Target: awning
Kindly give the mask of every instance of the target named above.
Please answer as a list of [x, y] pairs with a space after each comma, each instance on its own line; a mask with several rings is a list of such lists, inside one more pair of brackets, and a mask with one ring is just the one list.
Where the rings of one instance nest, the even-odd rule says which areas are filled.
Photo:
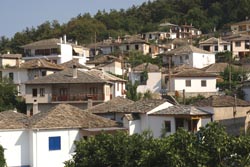
[[83, 55], [83, 53], [84, 53], [82, 48], [73, 48], [73, 50], [77, 53], [81, 55]]

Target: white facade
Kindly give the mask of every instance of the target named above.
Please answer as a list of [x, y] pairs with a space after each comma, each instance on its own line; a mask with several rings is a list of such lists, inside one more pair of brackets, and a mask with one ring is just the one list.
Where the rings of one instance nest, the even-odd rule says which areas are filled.
[[[74, 141], [80, 140], [80, 134], [79, 129], [73, 129], [51, 130], [41, 130], [37, 129], [39, 130], [33, 130], [30, 134], [31, 154], [30, 158], [32, 167], [43, 167], [47, 166], [60, 167], [64, 167], [64, 162], [72, 158], [72, 154], [73, 154], [75, 148], [74, 143]], [[59, 150], [49, 150], [49, 137], [60, 137], [61, 141], [60, 146], [61, 144], [61, 149]]]
[[119, 75], [123, 75], [123, 71], [121, 62], [115, 61], [109, 64], [107, 64], [102, 67], [101, 67], [103, 71], [112, 73], [113, 74]]
[[[140, 84], [139, 84], [137, 88], [137, 92], [145, 93], [146, 92], [149, 90], [150, 91], [153, 93], [160, 93], [161, 87], [161, 72], [148, 72], [148, 78], [145, 84]], [[132, 71], [129, 75], [129, 78], [132, 82], [132, 84], [135, 84], [136, 80], [137, 81], [140, 83], [141, 78], [139, 77], [141, 77], [141, 73], [133, 72]]]
[[[193, 93], [191, 92], [200, 93], [204, 93], [209, 92], [207, 93], [215, 92], [213, 93], [217, 92], [216, 85], [216, 77], [192, 77], [194, 78], [188, 77], [183, 77], [178, 78], [175, 78], [171, 80], [171, 91], [181, 91], [185, 90], [185, 92], [188, 92]], [[187, 80], [191, 81], [191, 86], [187, 86], [186, 83]], [[202, 86], [202, 82], [206, 82], [206, 86]]]
[[1, 130], [0, 133], [0, 145], [2, 145], [4, 149], [4, 156], [6, 160], [7, 166], [21, 166], [30, 165], [30, 155], [29, 150], [30, 146], [29, 139], [29, 131], [20, 129], [21, 130]]
[[[75, 149], [74, 142], [80, 140], [80, 129], [72, 129], [50, 130], [32, 129], [30, 130], [0, 130], [0, 145], [2, 145], [4, 149], [4, 155], [6, 160], [7, 166], [22, 166], [43, 167], [64, 167], [64, 162], [71, 159]], [[61, 140], [60, 143], [61, 148], [58, 150], [49, 150], [49, 137], [60, 137]]]

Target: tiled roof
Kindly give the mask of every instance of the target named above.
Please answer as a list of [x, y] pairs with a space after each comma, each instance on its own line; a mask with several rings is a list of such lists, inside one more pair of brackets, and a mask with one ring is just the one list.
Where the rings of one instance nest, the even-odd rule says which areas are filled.
[[1, 56], [0, 54], [0, 58], [7, 58], [12, 59], [16, 59], [19, 58], [17, 59], [22, 58], [22, 55], [20, 54], [2, 54]]
[[30, 122], [30, 128], [48, 129], [52, 129], [73, 128], [98, 128], [111, 127], [118, 126], [118, 124], [114, 121], [95, 115], [68, 104], [60, 104], [45, 112], [41, 112], [31, 117]]
[[235, 25], [246, 24], [250, 24], [250, 20], [244, 20], [244, 21], [233, 23], [230, 25]]
[[29, 69], [48, 69], [63, 70], [63, 66], [49, 62], [49, 61], [42, 59], [33, 59], [35, 60], [30, 60], [25, 62], [19, 65], [21, 66], [18, 68]]
[[72, 68], [73, 66], [73, 65], [77, 67], [78, 68], [84, 69], [88, 69], [89, 71], [90, 68], [86, 66], [79, 63], [78, 59], [73, 59], [64, 63], [60, 64], [61, 65], [67, 68]]
[[149, 115], [184, 115], [197, 116], [200, 115], [198, 116], [212, 115], [209, 113], [205, 112], [200, 109], [197, 108], [193, 106], [176, 105], [172, 106], [171, 106], [162, 110], [155, 112]]
[[95, 114], [102, 113], [117, 113], [122, 112], [124, 111], [120, 109], [123, 107], [134, 103], [133, 101], [122, 97], [116, 97], [112, 99], [111, 100], [101, 104], [97, 105], [94, 106], [86, 110], [87, 111]]
[[180, 55], [194, 53], [210, 54], [212, 54], [212, 53], [201, 49], [193, 46], [191, 45], [183, 45], [185, 46], [181, 46], [171, 51], [168, 51], [164, 53], [167, 55]]
[[69, 69], [69, 68], [64, 70], [47, 76], [41, 77], [38, 78], [30, 81], [27, 81], [26, 84], [51, 84], [76, 83], [105, 83], [108, 82], [95, 76], [91, 75], [88, 73], [83, 71], [77, 70], [77, 77], [75, 78], [73, 78], [73, 69]]
[[187, 68], [185, 69], [180, 71], [176, 73], [172, 74], [172, 76], [179, 77], [215, 77], [218, 75], [214, 74], [205, 72], [199, 69], [193, 68]]
[[22, 46], [22, 48], [30, 48], [40, 46], [38, 47], [49, 46], [56, 46], [59, 42], [60, 44], [60, 39], [53, 38], [51, 39], [47, 39], [34, 42], [27, 44]]
[[140, 100], [133, 103], [129, 105], [127, 105], [121, 108], [121, 112], [128, 113], [146, 113], [150, 111], [160, 105], [168, 101], [161, 99], [148, 99], [146, 100]]
[[133, 68], [133, 71], [138, 72], [142, 72], [146, 70], [148, 72], [159, 72], [160, 71], [158, 66], [150, 63], [145, 63], [141, 64]]
[[28, 127], [28, 117], [25, 115], [24, 114], [12, 111], [2, 111], [4, 112], [0, 112], [0, 129], [24, 129]]
[[86, 72], [90, 74], [90, 75], [94, 75], [94, 76], [98, 77], [107, 81], [117, 81], [126, 82], [126, 80], [120, 78], [106, 72], [100, 70], [94, 69], [92, 69]]
[[110, 63], [116, 61], [120, 61], [118, 62], [122, 61], [118, 58], [114, 56], [110, 55], [103, 55], [105, 56], [101, 56], [93, 60], [85, 62], [87, 63], [85, 64], [103, 64]]
[[[204, 72], [213, 73], [219, 73], [224, 72], [224, 71], [228, 66], [229, 68], [229, 64], [227, 63], [216, 63], [212, 64], [201, 69], [202, 70], [206, 71]], [[241, 68], [240, 66], [232, 65], [231, 66], [235, 69], [239, 69]]]
[[212, 107], [232, 107], [236, 105], [237, 106], [250, 106], [250, 103], [246, 101], [236, 98], [236, 101], [234, 97], [230, 96], [225, 96], [227, 95], [223, 96], [215, 95], [213, 96], [211, 96], [205, 99], [199, 101], [194, 104], [194, 106], [203, 107], [209, 106]]
[[212, 37], [208, 39], [203, 41], [199, 42], [199, 44], [218, 44], [218, 39], [219, 41], [219, 43], [222, 44], [230, 44], [230, 43], [221, 39], [219, 40], [218, 38]]

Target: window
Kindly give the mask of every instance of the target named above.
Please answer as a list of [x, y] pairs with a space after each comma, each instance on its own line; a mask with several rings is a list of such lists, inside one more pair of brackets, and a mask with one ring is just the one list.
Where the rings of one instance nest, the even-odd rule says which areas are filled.
[[139, 50], [139, 45], [135, 45], [135, 50]]
[[206, 87], [207, 85], [206, 80], [201, 80], [201, 85], [202, 87]]
[[191, 87], [191, 80], [187, 80], [185, 81], [186, 87]]
[[171, 132], [171, 121], [166, 121], [165, 120], [164, 125], [166, 132]]
[[46, 76], [46, 71], [42, 71], [41, 74], [42, 76]]
[[10, 74], [9, 72], [9, 79], [12, 80], [14, 79], [14, 75], [12, 71]]
[[236, 41], [235, 44], [236, 47], [240, 47], [241, 46], [241, 42], [240, 41]]
[[126, 44], [126, 50], [129, 50], [130, 49], [128, 44], [127, 46]]
[[188, 60], [189, 59], [189, 55], [186, 55], [185, 58], [185, 60]]
[[215, 45], [214, 47], [214, 51], [218, 51], [218, 45]]
[[183, 63], [183, 59], [181, 55], [180, 57], [180, 63], [182, 64]]
[[227, 45], [224, 45], [224, 51], [228, 50], [227, 49]]
[[210, 51], [210, 46], [203, 46], [203, 50]]
[[55, 136], [57, 137], [49, 137], [49, 149], [50, 151], [55, 150], [61, 150], [61, 137], [59, 136]]
[[91, 87], [90, 90], [90, 92], [88, 93], [93, 94], [97, 94], [98, 92], [98, 88], [96, 87]]
[[44, 97], [45, 95], [45, 89], [44, 88], [40, 88], [40, 97]]
[[248, 40], [246, 40], [245, 43], [245, 49], [250, 49], [250, 41]]
[[33, 97], [37, 97], [37, 89], [32, 89], [32, 93]]

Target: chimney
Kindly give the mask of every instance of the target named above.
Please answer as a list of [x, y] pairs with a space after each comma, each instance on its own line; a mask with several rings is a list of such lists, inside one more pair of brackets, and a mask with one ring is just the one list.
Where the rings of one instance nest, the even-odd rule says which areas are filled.
[[63, 40], [61, 36], [60, 38], [60, 44], [64, 43], [63, 42]]
[[88, 109], [92, 107], [93, 105], [92, 99], [88, 99], [87, 108]]
[[33, 115], [37, 114], [39, 112], [38, 109], [38, 105], [37, 100], [34, 100], [33, 105]]
[[77, 78], [77, 66], [75, 65], [73, 65], [73, 78]]
[[63, 36], [64, 40], [64, 44], [68, 43], [67, 42], [67, 39], [66, 34]]
[[77, 39], [75, 42], [75, 45], [78, 45]]
[[10, 54], [10, 51], [7, 51], [7, 54]]

